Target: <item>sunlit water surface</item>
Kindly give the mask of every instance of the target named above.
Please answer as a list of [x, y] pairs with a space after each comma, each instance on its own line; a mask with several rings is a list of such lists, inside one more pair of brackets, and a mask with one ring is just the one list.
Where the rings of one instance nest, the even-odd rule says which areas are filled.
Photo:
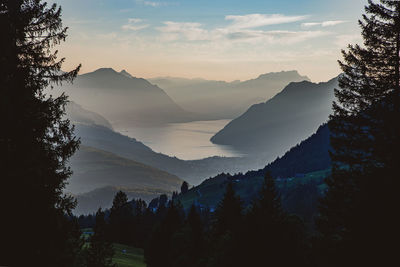
[[174, 123], [158, 127], [122, 127], [115, 129], [116, 131], [142, 142], [155, 151], [171, 156], [175, 156], [181, 159], [187, 160], [200, 159], [215, 156], [223, 156], [227, 157], [242, 156], [239, 152], [228, 146], [217, 145], [210, 142], [210, 138], [227, 124], [231, 120], [216, 120], [212, 121], [197, 121], [185, 123]]

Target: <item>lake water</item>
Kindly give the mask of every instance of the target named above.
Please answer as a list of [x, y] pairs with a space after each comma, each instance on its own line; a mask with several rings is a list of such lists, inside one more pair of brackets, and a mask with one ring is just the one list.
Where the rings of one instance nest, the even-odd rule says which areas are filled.
[[240, 153], [228, 146], [217, 145], [210, 142], [210, 138], [227, 124], [231, 120], [215, 120], [213, 121], [197, 121], [185, 123], [174, 123], [159, 127], [128, 127], [115, 129], [116, 131], [140, 141], [151, 148], [155, 151], [171, 156], [186, 160], [200, 159], [215, 156], [225, 156], [227, 157], [240, 156]]

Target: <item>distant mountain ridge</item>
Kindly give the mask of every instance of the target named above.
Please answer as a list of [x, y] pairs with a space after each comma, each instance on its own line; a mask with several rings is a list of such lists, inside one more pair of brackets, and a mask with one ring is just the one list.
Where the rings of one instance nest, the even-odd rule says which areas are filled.
[[78, 76], [72, 85], [66, 84], [56, 89], [60, 93], [64, 90], [71, 100], [85, 108], [98, 113], [102, 115], [114, 125], [151, 124], [191, 121], [196, 116], [184, 110], [179, 106], [160, 88], [154, 85], [142, 78], [137, 78], [125, 71], [118, 72], [111, 68], [102, 68], [95, 71]]
[[250, 107], [247, 111], [237, 118], [233, 120], [220, 131], [211, 138], [212, 142], [217, 144], [230, 145], [239, 150], [249, 153], [263, 155], [267, 161], [269, 161], [283, 154], [293, 146], [308, 137], [317, 130], [320, 125], [328, 121], [329, 116], [332, 111], [332, 103], [334, 99], [334, 88], [338, 86], [338, 79], [334, 78], [327, 82], [318, 84], [305, 81], [291, 83], [271, 99], [264, 103], [257, 104]]
[[66, 106], [66, 117], [71, 120], [73, 124], [77, 123], [81, 123], [91, 125], [97, 125], [106, 127], [110, 129], [113, 129], [112, 125], [102, 116], [97, 113], [84, 109], [83, 107], [72, 101], [69, 101], [67, 105]]
[[192, 79], [168, 77], [154, 78], [148, 80], [152, 83], [156, 84], [162, 88], [181, 106], [187, 110], [201, 115], [206, 119], [231, 119], [236, 117], [243, 113], [247, 108], [253, 104], [265, 101], [269, 99], [291, 82], [301, 81], [305, 80], [309, 81], [308, 77], [302, 76], [296, 71], [283, 71], [264, 74], [260, 75], [256, 78], [245, 81], [236, 81], [230, 82], [200, 79]]

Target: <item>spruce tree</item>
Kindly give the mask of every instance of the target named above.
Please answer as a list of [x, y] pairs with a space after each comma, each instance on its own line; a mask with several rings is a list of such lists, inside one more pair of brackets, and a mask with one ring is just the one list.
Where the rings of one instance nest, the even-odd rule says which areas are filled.
[[400, 125], [398, 121], [400, 117], [400, 76], [399, 72], [400, 64], [400, 1], [381, 0], [379, 4], [369, 0], [365, 9], [366, 13], [359, 22], [365, 45], [349, 45], [347, 51], [343, 51], [343, 61], [338, 61], [344, 73], [339, 80], [339, 88], [334, 91], [338, 101], [333, 104], [334, 112], [330, 123], [332, 151], [332, 176], [327, 180], [328, 190], [321, 204], [318, 226], [322, 236], [321, 253], [324, 257], [321, 261], [322, 266], [357, 266], [373, 264], [384, 266], [395, 255], [390, 244], [396, 228], [394, 213], [398, 201], [396, 197], [398, 185], [398, 173]]
[[304, 257], [303, 234], [302, 223], [296, 217], [287, 215], [283, 210], [281, 204], [281, 199], [275, 185], [275, 181], [268, 171], [264, 178], [264, 182], [257, 199], [253, 203], [251, 209], [246, 217], [240, 243], [247, 244], [240, 255], [237, 266], [241, 266], [244, 264], [251, 266], [295, 266], [304, 266], [305, 262]]
[[125, 244], [130, 244], [132, 240], [134, 233], [134, 229], [130, 226], [133, 222], [133, 209], [132, 205], [128, 202], [128, 198], [125, 192], [119, 191], [115, 196], [113, 200], [113, 204], [110, 210], [110, 225], [109, 240], [120, 243]]
[[112, 263], [112, 259], [114, 252], [111, 242], [110, 244], [106, 239], [106, 227], [107, 227], [105, 219], [105, 215], [103, 211], [99, 209], [96, 214], [96, 223], [94, 229], [94, 233], [91, 237], [89, 246], [87, 250], [87, 254], [86, 267], [111, 267], [116, 265]]
[[67, 216], [75, 206], [75, 199], [62, 193], [71, 171], [65, 163], [77, 148], [80, 142], [73, 136], [73, 128], [68, 120], [64, 119], [66, 99], [65, 94], [55, 98], [44, 94], [44, 89], [66, 81], [72, 81], [79, 71], [79, 67], [69, 72], [62, 72], [61, 69], [64, 59], [57, 59], [56, 45], [65, 40], [67, 28], [63, 27], [61, 19], [61, 8], [54, 4], [50, 5], [40, 0], [0, 0], [0, 88], [1, 92], [0, 103], [0, 111], [3, 126], [0, 132], [0, 178], [1, 242], [4, 246], [0, 252], [0, 265], [21, 266], [71, 266], [72, 262], [66, 262], [68, 257], [72, 227]]
[[145, 259], [148, 267], [154, 267], [169, 267], [173, 266], [174, 258], [172, 254], [173, 250], [172, 246], [172, 239], [175, 233], [181, 228], [182, 224], [182, 213], [180, 204], [176, 204], [170, 200], [166, 214], [159, 224], [154, 227], [151, 237], [149, 241], [145, 250]]
[[184, 181], [181, 186], [181, 194], [186, 194], [188, 192], [189, 188], [189, 184], [185, 181]]
[[242, 212], [242, 202], [239, 196], [236, 195], [233, 186], [232, 182], [229, 182], [226, 187], [226, 191], [223, 198], [219, 204], [216, 210], [215, 217], [214, 229], [215, 235], [222, 235], [229, 231], [231, 232], [235, 232], [242, 221], [243, 217]]

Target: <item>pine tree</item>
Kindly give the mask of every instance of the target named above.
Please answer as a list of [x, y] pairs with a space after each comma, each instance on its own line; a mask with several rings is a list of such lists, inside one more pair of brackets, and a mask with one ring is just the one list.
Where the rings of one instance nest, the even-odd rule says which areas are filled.
[[180, 205], [170, 201], [165, 218], [163, 218], [159, 225], [154, 228], [152, 235], [147, 246], [145, 250], [145, 259], [148, 267], [153, 267], [168, 267], [173, 266], [174, 258], [172, 254], [172, 239], [175, 233], [181, 228], [182, 224], [182, 213]]
[[2, 213], [1, 226], [1, 243], [5, 245], [0, 252], [0, 265], [23, 266], [71, 266], [72, 262], [65, 262], [68, 257], [72, 227], [67, 216], [75, 206], [75, 199], [62, 193], [71, 171], [66, 165], [66, 161], [77, 149], [79, 142], [73, 135], [73, 128], [68, 120], [64, 119], [64, 108], [68, 98], [64, 95], [54, 98], [44, 94], [43, 90], [55, 84], [60, 84], [64, 81], [72, 81], [79, 71], [79, 67], [70, 72], [61, 72], [63, 59], [58, 60], [55, 46], [65, 40], [67, 28], [63, 27], [61, 20], [61, 9], [55, 4], [49, 6], [41, 0], [0, 0], [0, 88], [1, 92], [0, 103], [0, 112], [3, 126], [0, 132], [0, 209]]
[[[265, 175], [264, 182], [258, 197], [253, 203], [251, 209], [246, 217], [240, 243], [248, 244], [243, 249], [241, 255], [237, 261], [239, 267], [246, 263], [250, 266], [295, 266], [305, 266], [304, 253], [305, 251], [303, 246], [304, 240], [302, 225], [296, 217], [287, 215], [283, 210], [281, 204], [281, 199], [275, 185], [275, 181], [268, 171]], [[290, 254], [290, 257], [285, 256]]]
[[134, 229], [130, 226], [133, 222], [133, 209], [132, 205], [128, 202], [128, 198], [125, 192], [119, 191], [115, 196], [113, 200], [113, 204], [110, 211], [110, 232], [109, 239], [119, 243], [126, 244], [130, 244], [132, 240], [131, 240], [134, 233]]
[[184, 181], [181, 186], [181, 194], [186, 194], [188, 192], [189, 188], [189, 184], [185, 181]]
[[397, 202], [395, 188], [398, 188], [397, 169], [399, 149], [400, 126], [398, 122], [400, 111], [400, 76], [399, 72], [400, 64], [400, 1], [381, 0], [379, 4], [369, 1], [365, 9], [366, 13], [359, 22], [365, 46], [349, 45], [348, 50], [342, 52], [344, 61], [338, 61], [344, 73], [339, 80], [339, 88], [334, 91], [338, 101], [333, 103], [334, 113], [330, 123], [332, 151], [332, 177], [327, 180], [329, 188], [321, 204], [318, 226], [322, 236], [322, 252], [326, 252], [321, 262], [323, 266], [357, 266], [373, 264], [384, 265], [394, 254], [389, 245], [396, 228], [393, 212], [397, 207], [393, 204]]
[[235, 192], [233, 188], [233, 183], [229, 182], [226, 187], [226, 191], [223, 198], [219, 204], [216, 210], [215, 217], [215, 226], [214, 224], [215, 235], [222, 235], [229, 231], [234, 233], [242, 221], [243, 218], [242, 213], [242, 202], [239, 196], [236, 196]]
[[237, 260], [238, 252], [242, 246], [239, 237], [241, 236], [243, 220], [243, 213], [242, 202], [239, 196], [236, 195], [233, 186], [232, 182], [228, 182], [225, 193], [215, 212], [213, 225], [212, 227], [211, 248], [208, 257], [208, 266], [228, 267], [229, 266], [233, 267], [239, 265]]
[[94, 229], [94, 233], [91, 237], [89, 247], [87, 250], [87, 254], [86, 267], [112, 267], [116, 265], [112, 263], [112, 259], [114, 252], [111, 242], [110, 244], [106, 239], [106, 226], [105, 215], [103, 211], [99, 209], [96, 214], [96, 223]]

